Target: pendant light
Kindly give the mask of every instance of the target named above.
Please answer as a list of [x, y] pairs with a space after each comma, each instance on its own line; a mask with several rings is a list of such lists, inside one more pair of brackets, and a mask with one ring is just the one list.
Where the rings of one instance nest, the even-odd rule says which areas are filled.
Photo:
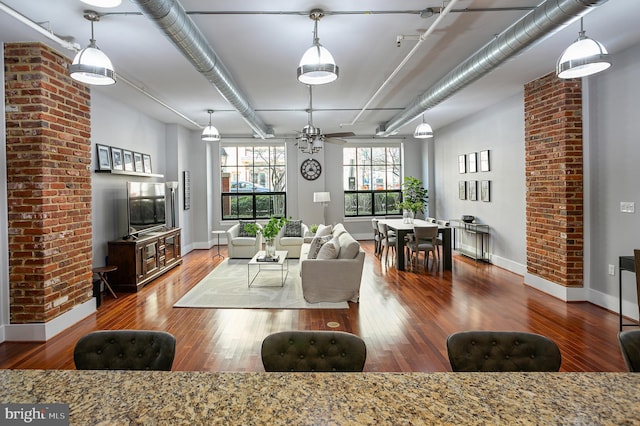
[[416, 128], [414, 134], [414, 138], [420, 139], [431, 138], [433, 137], [433, 131], [431, 127], [428, 123], [425, 122], [424, 117], [424, 113], [422, 116], [422, 121]]
[[209, 123], [207, 127], [203, 130], [201, 139], [205, 141], [219, 141], [220, 139], [220, 135], [216, 127], [212, 125], [211, 118], [212, 115], [214, 111], [212, 110], [207, 110], [207, 111], [209, 115]]
[[611, 66], [611, 61], [608, 53], [606, 49], [601, 43], [586, 36], [583, 27], [583, 20], [581, 17], [580, 22], [580, 30], [578, 39], [565, 50], [557, 62], [556, 71], [558, 77], [565, 79], [584, 77], [590, 75], [603, 71]]
[[318, 32], [318, 21], [324, 16], [324, 12], [319, 9], [315, 9], [310, 12], [309, 16], [314, 22], [314, 35], [313, 44], [304, 54], [300, 61], [297, 71], [297, 78], [301, 83], [309, 85], [317, 85], [329, 83], [334, 81], [338, 78], [339, 72], [339, 68], [330, 52], [319, 43]]
[[69, 67], [70, 76], [74, 79], [83, 83], [94, 85], [110, 85], [116, 83], [116, 75], [112, 64], [110, 60], [96, 45], [94, 35], [93, 23], [99, 21], [100, 17], [97, 12], [91, 11], [85, 11], [84, 18], [91, 22], [91, 35], [90, 44], [84, 49], [77, 53], [72, 63]]
[[116, 7], [120, 5], [122, 0], [80, 0], [84, 3], [97, 7], [109, 8]]

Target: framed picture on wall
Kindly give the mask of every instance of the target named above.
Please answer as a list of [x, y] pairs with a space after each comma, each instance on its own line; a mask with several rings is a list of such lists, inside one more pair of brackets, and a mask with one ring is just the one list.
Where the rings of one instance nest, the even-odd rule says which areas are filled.
[[134, 170], [137, 172], [142, 172], [144, 171], [142, 158], [142, 154], [140, 153], [134, 152], [133, 157], [134, 155]]
[[477, 181], [473, 180], [475, 181], [469, 181], [468, 184], [468, 196], [469, 200], [473, 201], [477, 201]]
[[184, 171], [183, 174], [183, 179], [184, 189], [183, 193], [184, 199], [184, 205], [183, 209], [185, 210], [189, 210], [190, 208], [190, 172], [188, 171]]
[[480, 152], [480, 171], [482, 172], [486, 172], [490, 171], [490, 169], [489, 150], [485, 150]]
[[471, 173], [476, 173], [477, 171], [477, 153], [474, 152], [467, 155], [469, 163], [468, 172]]
[[152, 172], [151, 158], [150, 155], [146, 154], [143, 154], [142, 159], [143, 157], [143, 165], [144, 173], [146, 173], [151, 174]]
[[123, 170], [123, 158], [122, 149], [118, 148], [111, 147], [112, 166], [113, 170]]
[[490, 200], [490, 181], [486, 180], [482, 180], [480, 183], [480, 197], [481, 201], [485, 202], [489, 202]]
[[463, 154], [458, 156], [458, 163], [459, 173], [466, 173], [466, 155]]
[[467, 198], [467, 188], [466, 181], [459, 181], [459, 199], [462, 200], [466, 200]]
[[97, 158], [98, 170], [111, 170], [111, 158], [110, 147], [105, 145], [96, 144], [98, 157]]
[[127, 171], [134, 171], [134, 165], [133, 154], [131, 151], [127, 150], [123, 150], [123, 160], [124, 170]]

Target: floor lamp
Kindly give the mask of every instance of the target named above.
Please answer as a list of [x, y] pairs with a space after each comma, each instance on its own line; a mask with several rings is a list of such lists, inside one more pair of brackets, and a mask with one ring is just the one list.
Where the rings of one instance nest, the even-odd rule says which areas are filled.
[[331, 201], [330, 198], [330, 192], [314, 192], [314, 194], [313, 199], [314, 203], [322, 203], [323, 207], [323, 224], [327, 225], [326, 224], [326, 208], [327, 204]]
[[170, 190], [170, 201], [171, 217], [172, 221], [171, 224], [174, 229], [176, 227], [175, 206], [175, 190], [178, 188], [179, 182], [175, 181], [168, 181], [167, 183], [166, 181], [166, 185]]

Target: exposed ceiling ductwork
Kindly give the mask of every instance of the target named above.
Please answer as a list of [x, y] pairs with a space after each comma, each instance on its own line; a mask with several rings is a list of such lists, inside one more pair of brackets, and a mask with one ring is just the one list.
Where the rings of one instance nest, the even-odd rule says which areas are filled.
[[143, 14], [153, 21], [178, 48], [197, 70], [207, 78], [227, 101], [238, 111], [257, 136], [261, 138], [273, 137], [273, 130], [263, 122], [251, 106], [247, 98], [235, 82], [218, 56], [199, 29], [185, 11], [181, 4], [175, 0], [131, 0], [142, 9]]
[[535, 43], [557, 32], [598, 6], [608, 0], [547, 0], [528, 13], [521, 19], [504, 31], [484, 47], [456, 67], [426, 91], [415, 99], [412, 103], [381, 126], [376, 133], [381, 136], [389, 136], [428, 110], [488, 73], [507, 60], [518, 54]]

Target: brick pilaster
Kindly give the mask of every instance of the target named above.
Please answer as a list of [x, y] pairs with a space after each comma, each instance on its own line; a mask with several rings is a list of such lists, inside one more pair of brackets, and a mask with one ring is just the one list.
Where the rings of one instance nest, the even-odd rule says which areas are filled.
[[525, 85], [525, 148], [526, 170], [527, 272], [567, 287], [579, 287], [583, 285], [583, 246], [584, 242], [582, 121], [582, 93], [580, 80], [562, 80], [551, 74]]
[[72, 81], [67, 72], [68, 59], [40, 43], [6, 44], [4, 49], [7, 141], [7, 170], [10, 268], [10, 321], [14, 324], [47, 322], [77, 305], [87, 301], [92, 296], [92, 272], [91, 184], [90, 95], [88, 87]]

